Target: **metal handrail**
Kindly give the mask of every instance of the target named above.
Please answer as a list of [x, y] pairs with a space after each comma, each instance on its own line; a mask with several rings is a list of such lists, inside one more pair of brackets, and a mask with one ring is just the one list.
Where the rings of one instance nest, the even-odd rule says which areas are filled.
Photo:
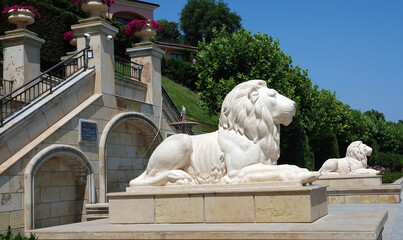
[[11, 92], [12, 92], [13, 86], [13, 84], [14, 82], [10, 80], [5, 80], [7, 79], [0, 78], [0, 96], [3, 96]]
[[118, 56], [115, 56], [115, 70], [114, 68], [115, 74], [132, 79], [136, 80], [141, 81], [141, 75], [143, 67], [143, 65], [136, 63]]
[[179, 120], [181, 119], [181, 113], [169, 95], [166, 90], [163, 86], [161, 86], [162, 90], [162, 95], [164, 100], [166, 101], [168, 105], [172, 110]]
[[47, 70], [40, 75], [11, 92], [0, 98], [0, 125], [3, 126], [4, 120], [20, 110], [41, 96], [47, 93], [50, 94], [53, 92], [53, 88], [66, 80], [74, 74], [83, 69], [86, 70], [88, 66], [88, 62], [86, 56], [86, 51], [90, 47], [86, 47], [68, 58]]

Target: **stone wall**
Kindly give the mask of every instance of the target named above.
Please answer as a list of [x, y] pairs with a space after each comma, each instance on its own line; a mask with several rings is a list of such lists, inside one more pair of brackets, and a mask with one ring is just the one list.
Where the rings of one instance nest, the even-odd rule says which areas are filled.
[[[140, 173], [148, 161], [149, 153], [144, 157], [141, 163], [136, 161], [142, 154], [155, 135], [155, 131], [144, 125], [134, 125], [133, 120], [124, 120], [109, 133], [105, 129], [115, 116], [122, 113], [135, 113], [150, 121], [156, 126], [161, 126], [160, 136], [165, 137], [167, 132], [176, 132], [167, 124], [166, 115], [162, 117], [161, 124], [159, 116], [154, 115], [155, 106], [138, 101], [106, 94], [93, 95], [66, 115], [61, 111], [53, 110], [59, 113], [54, 124], [44, 132], [38, 133], [36, 138], [25, 145], [14, 154], [21, 155], [17, 161], [0, 175], [0, 232], [5, 232], [9, 224], [17, 232], [24, 232], [24, 220], [27, 214], [23, 207], [29, 196], [25, 196], [24, 181], [24, 173], [29, 162], [42, 150], [55, 144], [63, 144], [71, 146], [84, 153], [93, 169], [95, 190], [95, 203], [103, 202], [105, 196], [100, 193], [101, 182], [106, 182], [106, 171], [100, 165], [104, 164], [100, 156], [100, 142], [101, 136], [109, 134], [107, 149], [107, 155], [110, 160], [111, 171], [115, 162], [112, 158], [119, 158], [118, 168], [123, 169], [126, 175], [115, 183], [121, 189], [125, 187], [130, 180]], [[81, 207], [82, 203], [76, 202], [76, 212], [73, 213], [73, 196], [63, 189], [73, 192], [72, 181], [66, 185], [59, 184], [54, 191], [59, 192], [59, 199], [46, 198], [45, 203], [42, 198], [42, 193], [52, 182], [45, 183], [47, 176], [43, 176], [49, 159], [37, 172], [34, 176], [35, 198], [33, 208], [37, 220], [34, 227], [39, 227], [49, 226], [57, 223], [62, 224], [78, 220], [82, 215]], [[79, 123], [80, 119], [93, 121], [97, 123], [97, 142], [79, 142]], [[60, 161], [65, 161], [62, 151], [59, 155], [59, 171], [65, 169]], [[76, 192], [82, 192], [81, 187], [75, 180]], [[158, 139], [150, 150], [150, 155], [160, 141]], [[56, 102], [55, 107], [61, 109], [63, 104]], [[52, 212], [52, 205], [54, 210], [59, 207], [59, 212]], [[49, 179], [55, 174], [50, 172]], [[40, 120], [35, 123], [40, 125]], [[113, 181], [113, 176], [108, 178]], [[66, 176], [72, 179], [74, 176]], [[82, 198], [76, 198], [80, 202]], [[85, 196], [86, 201], [89, 196]]]
[[35, 228], [40, 228], [71, 223], [77, 222], [81, 222], [82, 218], [85, 213], [85, 205], [88, 201], [88, 193], [86, 185], [87, 180], [85, 171], [79, 171], [79, 168], [73, 159], [60, 157], [56, 157], [48, 160], [41, 166], [35, 174], [34, 181], [35, 181], [34, 196], [34, 208]]
[[138, 176], [145, 171], [150, 153], [148, 152], [144, 155], [145, 152], [148, 146], [144, 140], [144, 136], [141, 129], [137, 128], [134, 121], [127, 120], [129, 121], [124, 122], [115, 127], [109, 137], [109, 141], [107, 143], [107, 192], [124, 192], [129, 185], [128, 182]]

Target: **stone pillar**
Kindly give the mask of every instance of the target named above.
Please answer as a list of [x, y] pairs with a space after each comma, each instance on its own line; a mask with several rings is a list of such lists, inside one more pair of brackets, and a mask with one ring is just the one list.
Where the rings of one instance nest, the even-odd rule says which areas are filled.
[[[162, 97], [161, 86], [161, 60], [164, 54], [165, 54], [163, 50], [159, 48], [151, 42], [142, 43], [136, 44], [134, 48], [126, 49], [132, 61], [143, 65], [141, 80], [142, 82], [147, 84], [146, 102], [159, 107], [161, 106]], [[154, 109], [156, 114], [160, 110], [155, 109]]]
[[37, 37], [37, 34], [25, 29], [16, 29], [18, 30], [6, 31], [6, 35], [0, 37], [0, 41], [4, 48], [3, 74], [3, 78], [7, 80], [11, 80], [14, 82], [13, 89], [17, 88], [40, 75], [40, 48], [45, 42], [45, 40]]
[[[86, 43], [90, 43], [90, 47], [93, 51], [93, 58], [88, 61], [88, 68], [95, 67], [96, 71], [95, 82], [95, 93], [105, 93], [114, 95], [115, 93], [114, 57], [114, 43], [113, 39], [119, 30], [106, 21], [98, 17], [91, 18], [80, 20], [79, 24], [70, 26], [74, 30], [77, 37], [77, 51], [79, 51], [86, 47]], [[85, 39], [84, 34], [89, 33], [91, 36], [89, 40]], [[109, 34], [113, 38], [107, 38]]]

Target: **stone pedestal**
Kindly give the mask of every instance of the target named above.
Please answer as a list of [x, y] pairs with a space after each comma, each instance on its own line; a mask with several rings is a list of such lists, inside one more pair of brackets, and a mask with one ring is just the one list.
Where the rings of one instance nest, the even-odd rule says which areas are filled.
[[153, 186], [128, 188], [126, 193], [109, 193], [109, 217], [110, 223], [139, 224], [152, 223], [248, 223], [301, 222], [310, 223], [328, 214], [325, 186], [302, 186], [297, 182], [287, 183], [275, 182], [267, 183], [215, 185], [179, 186], [167, 186], [161, 187]]
[[[83, 50], [89, 43], [91, 51], [93, 49], [93, 58], [88, 60], [88, 68], [95, 67], [96, 71], [95, 84], [95, 93], [105, 93], [113, 95], [115, 94], [115, 89], [114, 58], [114, 43], [113, 39], [109, 40], [107, 38], [108, 34], [114, 37], [118, 33], [118, 29], [114, 27], [106, 21], [98, 17], [91, 18], [80, 20], [79, 24], [70, 26], [74, 30], [77, 37], [77, 51]], [[83, 37], [87, 33], [91, 35], [90, 39], [88, 40]]]
[[4, 79], [13, 81], [14, 83], [13, 89], [17, 88], [29, 81], [40, 75], [40, 48], [45, 42], [45, 40], [37, 37], [37, 34], [25, 29], [16, 29], [18, 30], [6, 31], [6, 35], [0, 37], [0, 41], [4, 48], [3, 77]]
[[354, 174], [349, 175], [331, 174], [319, 176], [319, 179], [314, 182], [314, 184], [323, 184], [328, 185], [327, 193], [329, 204], [360, 204], [387, 203], [385, 204], [394, 203], [400, 203], [400, 199], [401, 185], [386, 184], [382, 184], [382, 175], [376, 175]]
[[[161, 106], [162, 97], [161, 86], [161, 60], [164, 55], [164, 51], [152, 43], [148, 42], [136, 44], [134, 48], [126, 49], [132, 61], [143, 65], [141, 81], [147, 84], [146, 103], [149, 103], [159, 107]], [[155, 108], [153, 112], [157, 113], [161, 110]]]

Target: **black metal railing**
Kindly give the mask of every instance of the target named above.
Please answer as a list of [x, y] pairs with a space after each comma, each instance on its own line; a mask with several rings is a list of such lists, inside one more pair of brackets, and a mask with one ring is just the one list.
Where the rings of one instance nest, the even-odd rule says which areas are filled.
[[131, 79], [141, 81], [141, 75], [143, 67], [143, 65], [125, 59], [118, 56], [115, 56], [115, 74], [118, 75]]
[[181, 113], [167, 92], [164, 87], [161, 86], [162, 90], [162, 94], [163, 100], [165, 100], [168, 105], [177, 117], [179, 120], [180, 122], [181, 117]]
[[1, 56], [0, 59], [0, 78], [3, 78], [3, 60]]
[[88, 66], [86, 55], [86, 50], [90, 47], [87, 47], [79, 51], [67, 59], [50, 68], [34, 79], [19, 87], [13, 91], [0, 98], [0, 125], [3, 126], [4, 120], [45, 94], [51, 94], [54, 87], [65, 81], [76, 73], [83, 69], [86, 70]]
[[11, 91], [12, 93], [13, 85], [13, 81], [9, 80], [7, 80], [0, 78], [0, 96], [4, 96], [10, 93]]

